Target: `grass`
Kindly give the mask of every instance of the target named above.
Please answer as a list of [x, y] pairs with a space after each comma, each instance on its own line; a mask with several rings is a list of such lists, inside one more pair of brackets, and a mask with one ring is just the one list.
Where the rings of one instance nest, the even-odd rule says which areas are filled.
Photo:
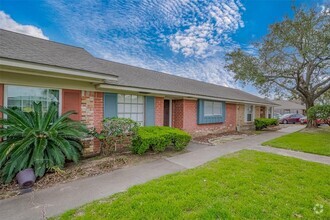
[[[132, 187], [123, 193], [117, 194], [108, 198], [93, 202], [77, 209], [68, 211], [54, 219], [161, 219], [296, 219], [300, 218], [307, 219], [330, 219], [330, 166], [300, 160], [267, 153], [252, 151], [240, 151], [240, 152], [223, 157], [197, 168], [162, 177], [144, 184]], [[316, 204], [323, 204], [323, 212], [317, 215], [313, 209]]]
[[322, 155], [330, 156], [330, 127], [323, 127], [323, 128], [304, 130], [289, 134], [263, 143], [262, 145], [293, 150]]

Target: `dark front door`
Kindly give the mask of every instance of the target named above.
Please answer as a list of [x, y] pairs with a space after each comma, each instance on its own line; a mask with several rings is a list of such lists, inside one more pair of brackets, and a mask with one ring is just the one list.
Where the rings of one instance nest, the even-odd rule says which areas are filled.
[[170, 100], [164, 100], [164, 126], [168, 126], [171, 124], [169, 123], [170, 117]]

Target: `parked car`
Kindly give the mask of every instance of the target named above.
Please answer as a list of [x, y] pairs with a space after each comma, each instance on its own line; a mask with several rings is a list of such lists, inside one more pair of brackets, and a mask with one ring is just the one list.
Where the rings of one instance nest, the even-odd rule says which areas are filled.
[[[318, 119], [320, 118], [316, 119], [316, 121], [317, 125], [326, 124], [330, 124], [330, 117], [328, 120]], [[300, 123], [303, 124], [307, 124], [308, 119], [307, 118], [305, 115], [304, 117], [300, 118]]]
[[298, 123], [300, 122], [300, 118], [304, 117], [304, 115], [298, 114], [286, 114], [282, 115], [279, 119], [279, 123], [284, 124], [285, 124], [294, 123], [292, 124]]

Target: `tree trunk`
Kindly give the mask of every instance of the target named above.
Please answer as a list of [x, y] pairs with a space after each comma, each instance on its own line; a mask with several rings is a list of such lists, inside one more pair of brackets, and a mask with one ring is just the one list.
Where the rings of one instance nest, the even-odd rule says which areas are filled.
[[[318, 127], [316, 121], [317, 120], [313, 120], [309, 118], [307, 118], [307, 124], [306, 128], [316, 128]], [[306, 114], [308, 110], [308, 109], [314, 106], [314, 101], [312, 100], [308, 100], [307, 98], [306, 103]]]

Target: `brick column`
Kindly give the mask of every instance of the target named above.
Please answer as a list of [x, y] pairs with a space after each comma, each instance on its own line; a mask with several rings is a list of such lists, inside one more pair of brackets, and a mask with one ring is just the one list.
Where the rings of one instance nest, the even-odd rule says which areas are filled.
[[[82, 91], [81, 115], [82, 121], [89, 129], [96, 128], [97, 131], [100, 132], [102, 128], [103, 112], [103, 94], [104, 93], [100, 92]], [[86, 148], [86, 153], [90, 153], [92, 152], [96, 153], [99, 152], [100, 148], [100, 142], [96, 139], [95, 138], [91, 146], [87, 149]]]
[[164, 124], [164, 98], [162, 97], [156, 97], [155, 100], [155, 125], [158, 126], [163, 126]]

